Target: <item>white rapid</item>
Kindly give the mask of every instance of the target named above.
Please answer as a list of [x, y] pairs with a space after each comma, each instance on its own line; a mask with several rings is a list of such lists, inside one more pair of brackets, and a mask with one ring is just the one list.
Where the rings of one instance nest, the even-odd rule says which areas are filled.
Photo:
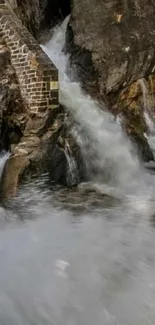
[[[132, 182], [139, 173], [141, 167], [135, 153], [133, 153], [133, 149], [129, 141], [123, 132], [119, 123], [115, 123], [113, 116], [106, 112], [106, 107], [101, 108], [98, 103], [94, 101], [87, 95], [83, 92], [78, 82], [72, 82], [66, 74], [66, 66], [68, 61], [68, 57], [62, 51], [65, 41], [65, 34], [68, 18], [67, 18], [60, 27], [57, 28], [51, 40], [44, 46], [42, 46], [43, 49], [55, 64], [59, 70], [60, 90], [60, 102], [70, 111], [73, 116], [75, 121], [80, 125], [80, 145], [86, 161], [90, 175], [90, 179], [108, 183], [112, 185], [126, 186], [127, 182]], [[88, 149], [88, 137], [89, 139], [89, 152]], [[91, 170], [95, 171], [93, 174]], [[83, 130], [81, 134], [81, 129]]]

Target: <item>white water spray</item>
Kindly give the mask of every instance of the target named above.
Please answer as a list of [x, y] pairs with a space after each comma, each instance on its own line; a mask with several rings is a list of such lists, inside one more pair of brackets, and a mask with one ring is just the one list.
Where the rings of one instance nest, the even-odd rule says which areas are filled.
[[153, 121], [150, 116], [148, 109], [148, 90], [146, 85], [144, 79], [140, 79], [142, 80], [139, 80], [139, 82], [141, 89], [143, 97], [144, 114], [144, 118], [150, 134], [155, 134], [155, 126]]
[[8, 159], [10, 155], [9, 153], [0, 153], [0, 181], [1, 179], [4, 168], [5, 165], [7, 160], [8, 160]]
[[[108, 175], [110, 170], [110, 182], [116, 182], [124, 185], [133, 179], [139, 170], [140, 166], [136, 155], [133, 156], [131, 144], [122, 131], [121, 127], [114, 120], [113, 116], [99, 107], [98, 103], [93, 101], [88, 95], [84, 94], [78, 82], [71, 82], [71, 81], [65, 72], [68, 58], [62, 51], [65, 43], [65, 33], [68, 21], [68, 16], [61, 26], [57, 28], [51, 40], [44, 46], [42, 46], [43, 49], [55, 64], [59, 70], [60, 88], [60, 102], [70, 111], [73, 116], [75, 121], [79, 123], [84, 130], [86, 134], [90, 139], [90, 146], [91, 156], [90, 158], [86, 152], [85, 157], [87, 160], [88, 166], [91, 157], [91, 168], [93, 164], [96, 178], [98, 173], [100, 181], [105, 181], [102, 178], [102, 174], [106, 170]], [[83, 138], [81, 142], [82, 152], [86, 151], [85, 141]]]
[[67, 160], [68, 166], [67, 174], [67, 178], [68, 184], [73, 185], [75, 185], [77, 183], [78, 179], [77, 164], [74, 157], [72, 155], [69, 144], [68, 145], [67, 139], [65, 143], [65, 148], [64, 152]]
[[139, 82], [141, 89], [143, 97], [143, 103], [144, 113], [143, 111], [145, 121], [149, 132], [149, 134], [145, 134], [146, 137], [151, 149], [152, 149], [152, 152], [155, 153], [155, 124], [153, 120], [151, 118], [149, 113], [148, 100], [148, 90], [144, 79], [140, 79]]

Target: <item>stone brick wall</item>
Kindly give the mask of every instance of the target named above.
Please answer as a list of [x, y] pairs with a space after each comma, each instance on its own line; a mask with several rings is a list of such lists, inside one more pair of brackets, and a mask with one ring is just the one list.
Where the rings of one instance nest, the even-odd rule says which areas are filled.
[[0, 0], [0, 36], [5, 42], [11, 53], [11, 60], [16, 72], [19, 82], [22, 97], [29, 110], [33, 113], [42, 112], [49, 108], [50, 109], [56, 108], [58, 105], [58, 72], [56, 68], [47, 56], [42, 50], [34, 38], [22, 24], [15, 14], [7, 2], [6, 4], [4, 0]]

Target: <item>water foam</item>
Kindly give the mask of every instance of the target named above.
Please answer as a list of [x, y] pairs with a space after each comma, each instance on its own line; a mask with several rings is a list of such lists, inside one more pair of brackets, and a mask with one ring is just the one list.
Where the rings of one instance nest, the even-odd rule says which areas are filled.
[[[99, 180], [102, 182], [104, 181], [112, 183], [127, 184], [129, 181], [134, 180], [135, 176], [140, 170], [140, 164], [137, 157], [132, 151], [133, 149], [129, 141], [118, 123], [115, 123], [113, 116], [106, 112], [106, 107], [104, 107], [102, 111], [98, 103], [92, 100], [90, 96], [86, 95], [82, 90], [79, 83], [71, 81], [65, 72], [68, 61], [68, 57], [62, 52], [65, 42], [65, 33], [69, 17], [63, 23], [63, 24], [57, 28], [51, 40], [44, 46], [42, 46], [43, 49], [55, 64], [59, 70], [60, 86], [60, 101], [70, 112], [73, 116], [75, 121], [79, 123], [80, 127], [85, 131], [81, 135], [80, 144], [81, 148], [87, 162], [88, 170], [90, 171], [94, 170], [94, 173], [90, 173], [90, 178], [94, 178]], [[84, 140], [89, 137], [89, 153], [88, 150], [88, 141]]]

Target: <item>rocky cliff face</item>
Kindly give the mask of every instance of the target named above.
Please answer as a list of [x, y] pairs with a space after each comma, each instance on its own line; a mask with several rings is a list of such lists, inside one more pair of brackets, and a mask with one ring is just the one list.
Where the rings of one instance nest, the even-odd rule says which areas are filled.
[[[143, 91], [141, 81], [145, 84], [147, 91], [147, 105], [150, 111], [148, 113], [154, 117], [155, 97], [155, 46], [155, 25], [154, 21], [155, 5], [152, 1], [140, 0], [134, 1], [117, 0], [113, 1], [109, 0], [104, 1], [98, 0], [74, 0], [70, 1], [54, 0], [6, 0], [23, 23], [37, 39], [45, 29], [49, 29], [59, 21], [62, 21], [71, 11], [71, 16], [66, 35], [66, 51], [70, 53], [70, 63], [72, 67], [72, 77], [80, 80], [84, 89], [101, 102], [106, 104], [108, 109], [116, 116], [121, 116], [124, 128], [137, 146], [139, 153], [144, 161], [153, 160], [153, 156], [144, 133], [148, 131], [144, 116]], [[78, 149], [68, 131], [65, 122], [67, 116], [63, 107], [44, 114], [43, 112], [37, 115], [29, 114], [20, 92], [18, 77], [11, 63], [10, 52], [3, 40], [0, 43], [0, 73], [1, 77], [0, 88], [0, 95], [1, 107], [0, 112], [1, 134], [1, 149], [10, 149], [14, 156], [10, 158], [6, 168], [7, 179], [3, 187], [7, 193], [11, 190], [11, 194], [15, 193], [19, 179], [48, 172], [52, 180], [65, 184], [67, 177], [67, 163], [65, 149], [68, 142], [78, 161], [79, 171], [83, 163]], [[19, 152], [24, 152], [26, 146], [27, 153], [19, 158]], [[13, 179], [12, 185], [8, 180]]]
[[[4, 0], [0, 5], [0, 31], [2, 38], [0, 45], [0, 90], [1, 110], [0, 114], [1, 132], [1, 145], [0, 150], [9, 150], [12, 154], [6, 164], [1, 183], [3, 191], [3, 196], [14, 195], [21, 180], [28, 180], [35, 176], [48, 173], [48, 179], [52, 182], [58, 182], [64, 184], [73, 185], [68, 178], [68, 167], [66, 151], [66, 147], [69, 147], [72, 152], [79, 157], [79, 151], [66, 127], [66, 123], [67, 115], [64, 108], [58, 104], [58, 75], [57, 70], [43, 52], [36, 41], [26, 29], [22, 25], [8, 5], [6, 5]], [[10, 4], [15, 12], [18, 8], [18, 3], [10, 1]]]
[[42, 14], [40, 5], [39, 0], [32, 0], [34, 1], [26, 0], [7, 0], [7, 2], [16, 13], [19, 18], [20, 18], [22, 22], [30, 31], [34, 36], [37, 36], [39, 29], [41, 17], [41, 13]]
[[8, 150], [12, 143], [18, 143], [20, 139], [22, 133], [19, 127], [17, 122], [19, 115], [24, 114], [24, 107], [20, 92], [20, 90], [16, 74], [14, 69], [12, 65], [11, 66], [10, 52], [9, 50], [2, 40], [0, 42], [0, 113], [1, 121], [0, 119], [1, 127], [0, 150]]
[[44, 30], [48, 30], [64, 19], [70, 12], [71, 8], [70, 7], [70, 0], [15, 0], [7, 0], [7, 1], [12, 8], [16, 13], [19, 18], [20, 18], [22, 22], [35, 37], [38, 38], [40, 37]]
[[77, 167], [79, 171], [79, 175], [83, 175], [80, 171], [82, 159], [79, 150], [67, 128], [67, 124], [71, 126], [72, 122], [62, 106], [60, 106], [54, 110], [50, 109], [36, 114], [31, 114], [27, 108], [21, 94], [17, 76], [15, 70], [12, 66], [10, 52], [6, 45], [1, 40], [0, 45], [0, 132], [0, 151], [7, 150], [12, 154], [6, 164], [1, 182], [1, 195], [3, 198], [15, 195], [18, 187], [21, 182], [30, 180], [34, 177], [46, 174], [47, 184], [58, 183], [65, 185], [75, 185], [78, 180], [72, 180], [68, 179], [68, 166], [66, 154], [66, 149], [68, 146], [78, 162]]
[[[105, 1], [93, 0], [73, 0], [71, 16], [66, 38], [66, 50], [71, 53], [70, 62], [74, 70], [74, 77], [80, 79], [85, 89], [100, 100], [106, 101], [108, 108], [115, 114], [120, 114], [124, 115], [126, 130], [140, 147], [140, 151], [143, 159], [148, 160], [153, 158], [145, 137], [144, 133], [146, 126], [143, 116], [142, 93], [140, 86], [134, 82], [149, 76], [154, 80], [153, 76], [155, 68], [155, 49], [154, 45], [155, 39], [155, 24], [154, 19], [155, 9], [155, 5], [153, 1], [140, 0], [134, 1], [117, 0], [113, 1], [109, 0]], [[154, 95], [150, 87], [148, 91]]]
[[[136, 80], [144, 77], [154, 72], [154, 67], [155, 63], [154, 56], [155, 51], [154, 46], [155, 36], [154, 32], [155, 26], [154, 20], [155, 10], [155, 5], [152, 1], [140, 0], [128, 2], [124, 0], [120, 1], [116, 0], [115, 1], [83, 0], [73, 0], [71, 18], [69, 27], [70, 37], [70, 51], [72, 54], [72, 61], [77, 69], [77, 73], [85, 71], [89, 73], [89, 68], [84, 70], [84, 54], [91, 57], [92, 62], [98, 81], [100, 94], [109, 94], [112, 92], [117, 91], [121, 88]], [[79, 56], [81, 60], [81, 65], [76, 62]], [[83, 77], [83, 73], [79, 75]], [[91, 63], [89, 59], [88, 64]]]

